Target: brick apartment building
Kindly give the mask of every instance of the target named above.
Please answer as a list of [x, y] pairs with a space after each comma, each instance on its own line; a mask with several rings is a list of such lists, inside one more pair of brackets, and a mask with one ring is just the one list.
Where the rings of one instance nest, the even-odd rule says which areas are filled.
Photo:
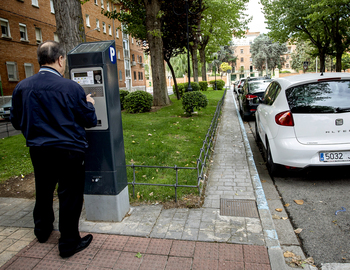
[[[51, 40], [59, 41], [56, 32], [56, 28], [55, 13], [52, 0], [9, 0], [0, 2], [0, 21], [1, 25], [0, 48], [0, 72], [2, 87], [2, 95], [7, 99], [0, 99], [0, 104], [9, 99], [15, 87], [19, 81], [32, 75], [39, 71], [39, 65], [37, 62], [36, 52], [38, 44], [44, 41]], [[90, 0], [82, 5], [82, 14], [84, 23], [87, 42], [107, 40], [115, 40], [116, 43], [119, 86], [122, 89], [145, 89], [146, 81], [144, 69], [144, 59], [141, 43], [117, 28], [122, 26], [119, 21], [110, 19], [101, 14], [101, 8], [111, 11], [115, 9], [119, 10], [120, 6], [111, 1], [103, 0]]]
[[[234, 81], [240, 78], [249, 77], [254, 77], [259, 76], [259, 71], [253, 66], [253, 62], [250, 49], [251, 45], [254, 41], [260, 34], [260, 32], [247, 32], [245, 36], [241, 39], [235, 38], [232, 39], [235, 47], [235, 54], [237, 57], [236, 65], [232, 71], [231, 80]], [[288, 51], [281, 57], [284, 57], [286, 61], [282, 67], [281, 71], [285, 71], [296, 72], [291, 69], [291, 54], [295, 49], [296, 46], [288, 44], [287, 47]]]

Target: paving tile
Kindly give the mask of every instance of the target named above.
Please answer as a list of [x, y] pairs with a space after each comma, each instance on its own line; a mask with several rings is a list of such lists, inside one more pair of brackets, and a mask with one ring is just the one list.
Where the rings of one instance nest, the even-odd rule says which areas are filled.
[[65, 262], [60, 269], [61, 270], [85, 270], [87, 267], [87, 265], [81, 264], [70, 262]]
[[164, 239], [151, 239], [148, 247], [145, 253], [151, 254], [164, 255], [169, 255], [171, 247], [173, 242], [172, 240]]
[[219, 264], [218, 269], [221, 270], [245, 270], [244, 262], [226, 261], [220, 261], [219, 259]]
[[167, 262], [167, 256], [159, 255], [147, 254], [143, 256], [143, 259], [140, 267], [139, 270], [164, 270]]
[[40, 261], [40, 259], [38, 258], [29, 258], [19, 257], [11, 264], [5, 269], [8, 270], [30, 270], [34, 268]]
[[102, 249], [101, 249], [92, 260], [90, 264], [91, 265], [97, 266], [100, 267], [113, 268], [113, 267], [116, 263], [121, 253], [121, 251]]
[[70, 258], [62, 258], [59, 254], [58, 245], [57, 245], [43, 258], [46, 260], [66, 261]]
[[228, 261], [243, 262], [243, 249], [242, 245], [234, 244], [219, 243], [219, 260], [222, 261]]
[[248, 245], [244, 245], [243, 248], [244, 262], [247, 263], [265, 264], [269, 264], [269, 259], [267, 251], [267, 248], [263, 246]]
[[42, 260], [32, 269], [35, 270], [56, 270], [61, 269], [62, 265], [66, 262], [63, 261], [47, 260]]
[[174, 241], [172, 246], [171, 249], [170, 254], [171, 256], [186, 257], [192, 257], [194, 253], [196, 243], [191, 241]]
[[87, 248], [80, 252], [79, 252], [68, 258], [68, 261], [73, 263], [82, 264], [90, 264], [91, 262], [95, 256], [97, 254], [98, 250], [97, 248], [87, 247]]
[[135, 257], [136, 253], [124, 252], [122, 252], [119, 257], [113, 269], [114, 270], [138, 270], [142, 261], [142, 258]]
[[44, 258], [55, 246], [54, 244], [42, 243], [36, 242], [36, 243], [24, 252], [24, 253], [20, 255], [24, 257], [40, 258]]
[[136, 252], [145, 253], [149, 244], [150, 240], [149, 238], [134, 237], [130, 237], [124, 247], [123, 251]]
[[[93, 235], [93, 239], [90, 245], [89, 245], [90, 247], [99, 248], [103, 245], [105, 241], [108, 237], [108, 235], [106, 234], [99, 234], [93, 233], [95, 234], [91, 234]], [[87, 234], [82, 234], [81, 237], [83, 237]]]
[[111, 235], [109, 235], [104, 242], [101, 248], [104, 249], [122, 250], [129, 239], [129, 236]]
[[218, 243], [196, 242], [194, 257], [196, 258], [211, 259], [218, 260], [219, 258], [219, 253], [218, 255], [219, 248]]
[[168, 270], [180, 270], [178, 269], [184, 270], [188, 270], [192, 269], [192, 258], [176, 257], [169, 257], [168, 260], [167, 264], [165, 269]]
[[192, 269], [195, 270], [217, 270], [218, 268], [218, 260], [213, 259], [209, 259], [197, 258], [195, 257], [193, 260], [193, 264]]
[[271, 268], [269, 264], [258, 264], [250, 263], [246, 263], [245, 266], [245, 270], [271, 270]]

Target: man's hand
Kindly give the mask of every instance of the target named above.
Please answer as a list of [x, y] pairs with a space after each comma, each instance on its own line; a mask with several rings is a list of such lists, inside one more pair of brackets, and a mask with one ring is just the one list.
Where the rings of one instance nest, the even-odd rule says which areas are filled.
[[94, 106], [95, 105], [95, 101], [91, 96], [91, 94], [88, 94], [86, 97], [87, 102], [91, 102]]

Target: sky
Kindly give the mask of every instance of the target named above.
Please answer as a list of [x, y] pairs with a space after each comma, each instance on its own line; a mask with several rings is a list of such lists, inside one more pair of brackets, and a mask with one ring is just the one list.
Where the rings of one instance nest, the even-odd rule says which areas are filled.
[[262, 6], [259, 2], [259, 0], [249, 0], [249, 2], [247, 6], [247, 13], [249, 16], [253, 16], [253, 17], [252, 21], [248, 24], [249, 29], [250, 27], [250, 32], [254, 32], [267, 33], [266, 25], [264, 22], [264, 15], [263, 15], [261, 10]]

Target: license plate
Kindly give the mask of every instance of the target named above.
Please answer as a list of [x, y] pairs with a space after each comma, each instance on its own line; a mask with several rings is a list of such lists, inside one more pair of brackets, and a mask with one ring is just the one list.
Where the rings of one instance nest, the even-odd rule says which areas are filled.
[[350, 161], [350, 151], [343, 151], [339, 152], [321, 152], [320, 155], [320, 161], [323, 162], [341, 162]]

